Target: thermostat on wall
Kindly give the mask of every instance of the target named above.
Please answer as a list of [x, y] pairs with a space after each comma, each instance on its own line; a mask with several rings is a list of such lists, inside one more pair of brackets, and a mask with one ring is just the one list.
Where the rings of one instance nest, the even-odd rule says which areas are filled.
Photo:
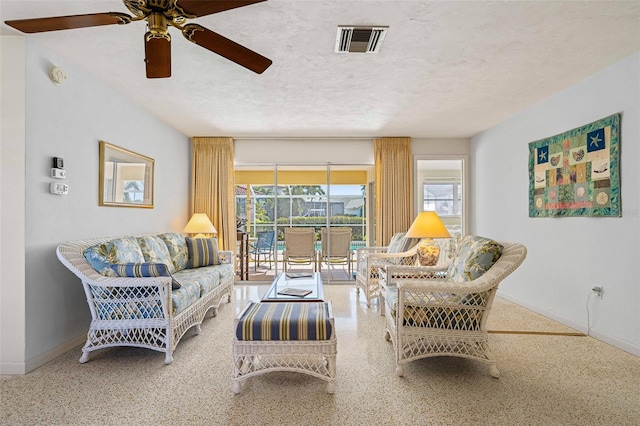
[[61, 195], [67, 195], [68, 193], [68, 186], [69, 185], [56, 182], [52, 182], [50, 185], [50, 191], [52, 194]]

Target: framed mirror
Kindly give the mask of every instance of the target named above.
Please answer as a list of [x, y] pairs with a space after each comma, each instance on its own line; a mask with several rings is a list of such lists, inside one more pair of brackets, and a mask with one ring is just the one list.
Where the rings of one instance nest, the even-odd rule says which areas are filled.
[[99, 205], [104, 206], [154, 208], [154, 159], [100, 140], [99, 171]]

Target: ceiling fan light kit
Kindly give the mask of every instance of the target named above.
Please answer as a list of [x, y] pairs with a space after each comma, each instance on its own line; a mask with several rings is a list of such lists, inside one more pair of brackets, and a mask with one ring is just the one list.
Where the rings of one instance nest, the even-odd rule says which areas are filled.
[[123, 25], [146, 19], [148, 28], [144, 38], [145, 44], [145, 61], [147, 78], [166, 78], [171, 76], [171, 38], [167, 28], [171, 26], [179, 30], [186, 39], [212, 52], [222, 56], [260, 75], [272, 64], [271, 60], [200, 25], [194, 24], [186, 24], [187, 20], [261, 2], [268, 0], [123, 0], [124, 4], [133, 16], [118, 12], [112, 12], [67, 16], [4, 21], [8, 25], [26, 34], [116, 24]]

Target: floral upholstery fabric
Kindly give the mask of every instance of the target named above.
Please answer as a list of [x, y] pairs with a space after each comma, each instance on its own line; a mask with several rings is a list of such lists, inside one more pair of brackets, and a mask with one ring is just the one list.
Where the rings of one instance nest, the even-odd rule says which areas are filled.
[[480, 236], [468, 235], [461, 240], [458, 246], [457, 252], [448, 270], [447, 274], [448, 280], [455, 282], [462, 282], [475, 280], [484, 274], [500, 257], [504, 247], [496, 241]]
[[174, 315], [180, 313], [190, 306], [200, 298], [200, 287], [198, 283], [194, 281], [182, 281], [179, 289], [172, 291], [172, 307]]
[[101, 274], [107, 276], [118, 276], [111, 267], [116, 261], [114, 252], [108, 252], [106, 244], [98, 244], [87, 248], [84, 252], [84, 256], [92, 267]]
[[139, 263], [144, 263], [145, 261], [140, 245], [135, 237], [125, 237], [116, 239], [87, 248], [84, 253], [85, 257], [94, 269], [103, 275], [110, 276], [117, 276], [111, 267], [112, 264]]
[[216, 265], [215, 270], [220, 274], [220, 278], [223, 280], [226, 278], [232, 278], [235, 274], [234, 267], [230, 264], [223, 264], [221, 263], [220, 265]]
[[187, 268], [188, 260], [188, 251], [184, 235], [177, 233], [165, 233], [158, 235], [164, 242], [167, 248], [175, 268], [175, 272], [180, 271]]
[[171, 273], [175, 272], [175, 268], [168, 249], [164, 241], [158, 235], [147, 235], [137, 238], [146, 263], [147, 262], [167, 264], [168, 271]]
[[219, 285], [220, 281], [220, 274], [216, 267], [202, 267], [204, 268], [188, 269], [182, 270], [174, 274], [174, 278], [182, 284], [187, 283], [194, 283], [198, 285], [200, 289], [200, 292], [199, 296], [201, 297]]

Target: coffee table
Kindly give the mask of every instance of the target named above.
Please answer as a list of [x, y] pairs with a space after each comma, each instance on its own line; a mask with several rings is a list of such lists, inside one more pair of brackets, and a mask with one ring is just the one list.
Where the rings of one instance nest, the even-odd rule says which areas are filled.
[[[316, 272], [305, 274], [297, 274], [300, 275], [308, 275], [293, 278], [288, 276], [283, 272], [277, 276], [261, 300], [263, 302], [320, 302], [324, 301], [323, 290], [323, 285], [320, 273]], [[282, 291], [287, 289], [297, 289], [310, 291], [310, 293], [302, 297], [293, 295], [279, 294]]]

